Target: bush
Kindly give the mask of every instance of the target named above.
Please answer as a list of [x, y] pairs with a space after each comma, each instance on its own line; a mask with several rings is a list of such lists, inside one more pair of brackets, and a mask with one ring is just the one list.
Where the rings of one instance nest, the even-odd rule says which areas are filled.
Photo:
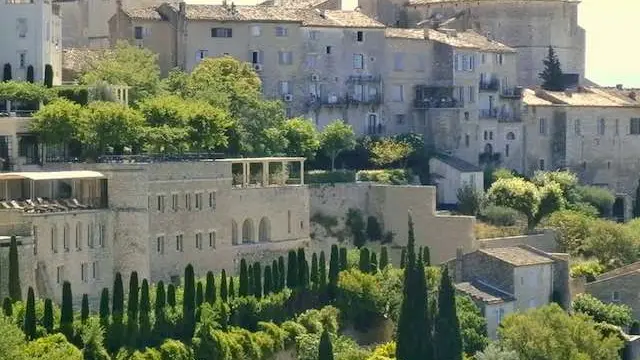
[[605, 268], [598, 262], [592, 260], [578, 263], [571, 266], [570, 272], [570, 276], [573, 278], [581, 277], [584, 276], [588, 282], [595, 281], [596, 277], [604, 272]]
[[630, 307], [626, 305], [612, 304], [606, 304], [588, 294], [578, 294], [572, 303], [572, 307], [573, 311], [585, 314], [591, 317], [598, 322], [602, 322], [621, 327], [626, 327], [632, 324], [632, 311]]
[[521, 214], [517, 211], [511, 208], [502, 206], [490, 205], [480, 211], [479, 218], [485, 222], [495, 226], [515, 226], [518, 221], [521, 217]]
[[616, 268], [633, 262], [638, 259], [638, 245], [627, 227], [611, 221], [598, 219], [592, 221], [587, 231], [586, 239], [581, 250], [585, 255], [595, 257], [605, 268], [610, 269]]
[[383, 170], [362, 170], [357, 172], [356, 177], [357, 181], [368, 182], [373, 182], [385, 184], [396, 185], [405, 185], [409, 183], [411, 178], [410, 171], [403, 169], [387, 169]]
[[327, 184], [344, 183], [348, 183], [355, 182], [356, 178], [356, 174], [355, 171], [347, 170], [325, 171], [323, 170], [314, 170], [305, 173], [305, 179], [306, 183], [311, 184]]
[[89, 92], [88, 87], [84, 86], [61, 86], [55, 88], [58, 96], [69, 100], [83, 106], [87, 105], [89, 102]]
[[591, 223], [594, 219], [579, 212], [568, 210], [562, 210], [552, 214], [542, 221], [541, 226], [550, 228], [555, 230], [556, 234], [556, 240], [561, 250], [569, 253], [575, 255], [579, 253], [588, 235], [588, 229]]
[[494, 226], [490, 224], [484, 223], [480, 221], [477, 221], [474, 228], [474, 231], [476, 239], [487, 239], [504, 237], [515, 236], [525, 234], [522, 228], [517, 226], [503, 227]]
[[458, 206], [458, 210], [461, 214], [468, 215], [476, 216], [479, 212], [482, 207], [484, 198], [483, 193], [479, 191], [472, 186], [468, 184], [458, 189], [457, 194]]
[[588, 203], [598, 209], [601, 216], [608, 216], [611, 212], [612, 207], [615, 200], [615, 196], [608, 189], [596, 186], [580, 186], [576, 189], [582, 202]]

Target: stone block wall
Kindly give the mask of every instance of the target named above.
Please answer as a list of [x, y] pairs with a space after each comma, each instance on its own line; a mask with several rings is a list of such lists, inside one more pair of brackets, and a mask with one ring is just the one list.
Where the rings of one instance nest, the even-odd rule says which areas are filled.
[[480, 249], [485, 248], [496, 248], [509, 247], [521, 245], [527, 245], [546, 252], [555, 252], [559, 250], [557, 245], [554, 231], [550, 229], [546, 229], [542, 233], [507, 237], [484, 239], [478, 239], [478, 245]]

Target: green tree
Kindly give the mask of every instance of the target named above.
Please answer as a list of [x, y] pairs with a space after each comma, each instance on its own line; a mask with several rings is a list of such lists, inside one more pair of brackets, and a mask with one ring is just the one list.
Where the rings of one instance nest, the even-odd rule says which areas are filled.
[[140, 301], [139, 310], [139, 338], [138, 340], [141, 347], [147, 345], [151, 337], [151, 324], [150, 313], [151, 307], [150, 302], [149, 285], [147, 279], [143, 279], [141, 289]]
[[71, 287], [71, 285], [68, 281], [64, 281], [62, 289], [62, 302], [60, 324], [60, 331], [70, 342], [73, 338], [73, 302]]
[[127, 308], [127, 326], [126, 335], [130, 345], [134, 346], [136, 344], [138, 333], [138, 329], [139, 297], [139, 284], [138, 275], [136, 271], [132, 271], [130, 275], [129, 284], [129, 288]]
[[462, 360], [463, 347], [456, 307], [455, 291], [448, 273], [448, 267], [443, 265], [441, 280], [438, 295], [438, 313], [435, 320], [434, 327], [434, 343], [438, 345], [434, 347], [436, 360]]
[[231, 299], [235, 298], [236, 294], [234, 288], [234, 278], [232, 277], [230, 277], [228, 289], [228, 298]]
[[13, 308], [11, 299], [9, 297], [5, 297], [3, 300], [3, 314], [7, 317], [11, 317], [13, 313]]
[[304, 248], [298, 248], [297, 255], [298, 284], [297, 284], [300, 289], [307, 289], [309, 286], [309, 276], [310, 278], [309, 270], [309, 266], [306, 257], [305, 253]]
[[140, 48], [123, 41], [119, 41], [113, 50], [105, 50], [101, 55], [89, 60], [85, 67], [86, 71], [82, 75], [80, 79], [82, 83], [92, 85], [101, 82], [105, 82], [109, 84], [130, 86], [129, 95], [130, 104], [142, 99], [155, 95], [158, 91], [160, 87], [160, 71], [157, 62], [157, 55], [155, 55], [149, 50]]
[[483, 351], [475, 355], [476, 360], [520, 360], [517, 353], [511, 350], [504, 350], [496, 343], [492, 343]]
[[156, 153], [160, 153], [164, 152], [173, 153], [185, 151], [189, 150], [189, 137], [190, 131], [188, 121], [190, 106], [190, 102], [175, 95], [164, 95], [162, 96], [148, 98], [138, 103], [138, 107], [144, 118], [146, 123], [145, 136], [147, 144], [148, 150]]
[[42, 320], [42, 324], [48, 334], [52, 334], [53, 333], [54, 323], [53, 304], [51, 299], [47, 298], [46, 300], [45, 298], [44, 308], [44, 312]]
[[341, 120], [335, 120], [326, 126], [320, 135], [320, 139], [321, 149], [331, 158], [331, 168], [333, 172], [335, 169], [335, 161], [338, 155], [343, 151], [353, 149], [356, 144], [354, 131], [352, 127]]
[[247, 296], [248, 296], [249, 292], [249, 277], [247, 265], [246, 261], [243, 257], [241, 260], [240, 266], [239, 285], [238, 295], [242, 297]]
[[271, 268], [272, 278], [272, 285], [271, 291], [275, 293], [279, 292], [281, 290], [280, 283], [280, 275], [278, 269], [278, 260], [274, 259], [272, 262]]
[[556, 239], [560, 251], [567, 252], [573, 255], [577, 255], [585, 244], [585, 240], [589, 234], [589, 228], [593, 219], [579, 212], [571, 210], [563, 210], [554, 213], [542, 221], [542, 226], [553, 229], [556, 234]]
[[539, 74], [539, 78], [543, 81], [542, 85], [543, 89], [550, 91], [565, 91], [564, 77], [560, 62], [553, 48], [554, 47], [549, 46], [548, 51], [548, 55], [543, 61], [544, 66], [544, 70]]
[[638, 245], [629, 230], [629, 229], [620, 224], [606, 220], [597, 219], [591, 222], [585, 243], [582, 249], [585, 255], [595, 257], [606, 269], [611, 269], [635, 262], [638, 258]]
[[335, 300], [337, 293], [338, 279], [340, 270], [338, 246], [334, 243], [331, 247], [330, 264], [329, 268], [328, 281], [328, 294], [329, 300]]
[[12, 79], [12, 68], [10, 63], [6, 63], [4, 64], [3, 73], [3, 81], [6, 82], [11, 81]]
[[13, 301], [20, 301], [22, 300], [19, 265], [17, 245], [17, 241], [15, 236], [11, 236], [9, 252], [9, 295]]
[[81, 320], [82, 324], [86, 323], [87, 320], [89, 316], [89, 309], [88, 294], [84, 294], [82, 295], [81, 306]]
[[288, 252], [287, 269], [287, 274], [286, 279], [287, 283], [287, 287], [291, 289], [295, 289], [298, 284], [298, 264], [295, 250], [291, 250]]
[[255, 297], [259, 299], [262, 297], [263, 290], [262, 285], [262, 277], [261, 266], [259, 262], [255, 262], [253, 266], [253, 287], [252, 292]]
[[498, 331], [501, 342], [506, 348], [517, 352], [521, 360], [534, 360], [538, 359], [553, 360], [579, 360], [586, 359], [615, 360], [619, 359], [619, 351], [624, 343], [614, 334], [604, 336], [596, 327], [596, 323], [584, 315], [570, 315], [565, 312], [555, 303], [547, 306], [509, 315], [503, 320]]
[[431, 266], [430, 250], [429, 246], [425, 246], [422, 250], [422, 259], [426, 267], [427, 266]]
[[370, 143], [369, 150], [371, 154], [371, 161], [376, 165], [383, 167], [400, 163], [402, 168], [406, 167], [406, 161], [413, 150], [410, 144], [402, 140], [391, 138], [384, 138], [379, 141], [374, 141]]
[[327, 283], [327, 277], [326, 260], [324, 251], [321, 251], [319, 259], [318, 282], [318, 287], [320, 291], [324, 291], [326, 287]]
[[305, 118], [293, 118], [284, 121], [282, 128], [282, 133], [287, 142], [286, 155], [291, 156], [302, 156], [308, 159], [313, 159], [320, 146], [319, 135], [315, 125]]
[[629, 306], [622, 304], [606, 304], [589, 294], [583, 293], [576, 296], [572, 303], [572, 308], [574, 312], [581, 313], [591, 317], [595, 322], [602, 322], [625, 328], [631, 325], [633, 319], [632, 310]]
[[611, 216], [612, 208], [615, 201], [615, 196], [610, 190], [599, 186], [578, 186], [576, 189], [581, 202], [589, 204], [596, 208], [601, 216]]
[[154, 316], [155, 320], [154, 329], [155, 335], [159, 338], [164, 338], [166, 334], [165, 333], [166, 320], [165, 316], [166, 296], [164, 282], [160, 280], [156, 286], [156, 293], [154, 307]]
[[280, 291], [284, 289], [286, 285], [285, 260], [284, 262], [284, 256], [279, 256], [278, 261], [278, 270], [279, 278], [278, 282]]
[[371, 260], [370, 253], [368, 249], [363, 247], [364, 248], [360, 248], [359, 255], [360, 255], [359, 260], [359, 269], [364, 273], [370, 273], [371, 271]]
[[210, 151], [225, 148], [228, 144], [227, 130], [233, 125], [232, 119], [225, 110], [213, 106], [203, 101], [192, 102], [189, 107], [188, 125], [189, 143], [190, 149], [197, 151]]
[[633, 214], [634, 218], [640, 217], [640, 180], [638, 181], [638, 185], [636, 188], [635, 199], [633, 209]]
[[174, 308], [175, 307], [177, 303], [176, 300], [176, 296], [175, 285], [173, 284], [169, 284], [167, 290], [167, 303], [170, 307]]
[[371, 252], [370, 267], [370, 272], [374, 274], [378, 272], [379, 269], [378, 266], [377, 254], [373, 251]]
[[318, 262], [317, 254], [314, 252], [312, 255], [312, 260], [310, 280], [312, 285], [312, 290], [317, 290], [319, 285]]
[[263, 292], [264, 290], [264, 295], [266, 296], [272, 292], [273, 292], [273, 286], [272, 282], [273, 278], [271, 267], [270, 265], [266, 265], [264, 271], [264, 287]]
[[208, 271], [206, 275], [205, 301], [211, 305], [215, 304], [216, 298], [215, 278], [213, 272], [209, 271]]
[[501, 179], [494, 182], [488, 192], [489, 201], [496, 205], [508, 207], [512, 208], [520, 212], [526, 216], [530, 228], [535, 225], [535, 217], [540, 204], [540, 195], [536, 186], [532, 183], [520, 178], [513, 178], [509, 179]]
[[28, 290], [27, 300], [24, 319], [23, 329], [26, 336], [26, 339], [30, 341], [35, 339], [37, 335], [36, 332], [36, 320], [35, 297], [34, 292], [32, 287], [29, 287]]
[[380, 241], [382, 238], [382, 228], [379, 223], [376, 217], [370, 215], [367, 219], [366, 228], [366, 232], [367, 238], [371, 241]]
[[135, 148], [140, 146], [142, 142], [142, 135], [144, 132], [144, 119], [142, 115], [139, 111], [117, 103], [111, 102], [92, 102], [87, 108], [87, 112], [88, 130], [83, 144], [94, 147], [97, 154], [100, 155], [107, 153], [107, 148], [112, 147], [117, 154], [123, 153], [125, 147], [130, 147]]
[[401, 254], [400, 267], [401, 269], [405, 269], [406, 265], [406, 257], [407, 253], [406, 248], [402, 248]]
[[52, 88], [53, 86], [53, 77], [54, 75], [52, 65], [48, 64], [45, 65], [44, 80], [44, 85], [48, 88]]
[[100, 321], [91, 317], [83, 327], [81, 337], [83, 345], [82, 351], [83, 359], [86, 360], [111, 360], [106, 350], [103, 345], [104, 339], [104, 330], [100, 324]]
[[189, 264], [185, 267], [184, 284], [183, 307], [183, 328], [182, 335], [183, 341], [189, 341], [193, 336], [196, 324], [195, 313], [196, 302], [195, 295], [195, 278], [193, 266]]
[[470, 184], [465, 184], [464, 186], [460, 187], [457, 191], [458, 210], [461, 214], [465, 215], [476, 216], [479, 214], [483, 204], [484, 199], [483, 197], [483, 193]]
[[223, 269], [221, 273], [220, 288], [220, 297], [222, 301], [226, 303], [228, 300], [228, 291], [227, 280], [226, 271]]
[[254, 274], [253, 269], [253, 265], [249, 265], [248, 268], [247, 272], [248, 276], [248, 291], [247, 296], [252, 295], [253, 295], [254, 291], [254, 285], [253, 278]]
[[100, 320], [100, 325], [104, 328], [102, 329], [107, 329], [109, 325], [110, 310], [109, 305], [109, 289], [105, 287], [102, 290], [100, 300], [99, 314]]
[[381, 254], [380, 259], [379, 266], [381, 270], [385, 269], [389, 263], [388, 252], [388, 251], [386, 246], [382, 246], [381, 249]]
[[333, 348], [330, 336], [328, 330], [324, 329], [321, 336], [318, 351], [318, 360], [333, 360], [334, 358]]
[[86, 110], [78, 104], [63, 98], [54, 100], [43, 107], [35, 114], [33, 119], [30, 124], [30, 130], [36, 134], [40, 140], [46, 144], [55, 145], [59, 145], [74, 142], [84, 142], [88, 136], [88, 124], [86, 120]]
[[204, 289], [202, 283], [203, 282], [198, 281], [196, 285], [196, 307], [198, 307], [203, 304], [204, 300]]
[[27, 82], [32, 83], [34, 83], [35, 79], [34, 78], [34, 67], [31, 65], [30, 64], [27, 68], [27, 73], [26, 78]]
[[348, 262], [347, 249], [346, 247], [341, 247], [339, 251], [339, 271], [342, 271], [347, 270], [348, 266]]
[[489, 343], [489, 339], [487, 335], [487, 323], [482, 313], [470, 297], [466, 296], [456, 296], [456, 310], [460, 328], [464, 352], [468, 355], [473, 355], [485, 349]]

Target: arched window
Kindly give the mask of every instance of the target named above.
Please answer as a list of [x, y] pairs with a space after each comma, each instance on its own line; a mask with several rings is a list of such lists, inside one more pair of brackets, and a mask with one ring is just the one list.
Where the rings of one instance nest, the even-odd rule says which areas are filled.
[[270, 230], [270, 222], [268, 218], [267, 217], [263, 217], [260, 221], [259, 226], [259, 235], [258, 237], [260, 242], [264, 242], [271, 241]]
[[492, 154], [493, 152], [492, 145], [490, 144], [486, 144], [484, 148], [484, 152], [488, 154]]
[[231, 229], [232, 245], [237, 245], [239, 244], [238, 237], [238, 226], [235, 220], [232, 220]]
[[506, 139], [509, 140], [515, 140], [515, 134], [512, 132], [508, 132], [506, 136]]
[[245, 244], [254, 242], [255, 238], [254, 226], [253, 221], [249, 218], [248, 218], [243, 222], [242, 229], [242, 243]]

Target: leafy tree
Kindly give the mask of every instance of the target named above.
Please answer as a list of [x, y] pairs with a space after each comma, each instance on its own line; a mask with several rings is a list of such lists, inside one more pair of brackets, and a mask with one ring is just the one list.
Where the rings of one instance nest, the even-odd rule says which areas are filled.
[[427, 266], [431, 266], [430, 251], [430, 250], [429, 246], [424, 246], [426, 247], [422, 248], [422, 259], [426, 267]]
[[315, 125], [305, 118], [293, 118], [291, 119], [285, 120], [282, 126], [282, 134], [286, 140], [287, 146], [285, 152], [287, 156], [302, 156], [308, 159], [313, 159], [320, 146], [319, 135]]
[[620, 304], [606, 304], [588, 294], [584, 293], [582, 294], [578, 294], [572, 303], [572, 308], [574, 312], [578, 312], [589, 316], [597, 322], [603, 322], [624, 328], [630, 326], [633, 320], [632, 309], [626, 305]]
[[189, 341], [193, 336], [196, 324], [195, 315], [195, 279], [193, 266], [189, 264], [185, 267], [184, 284], [183, 309], [183, 327], [182, 336], [184, 341]]
[[17, 245], [17, 241], [15, 236], [11, 236], [9, 252], [9, 295], [13, 301], [20, 301], [22, 300], [19, 265]]
[[513, 178], [511, 179], [501, 179], [493, 183], [488, 192], [489, 201], [496, 205], [501, 206], [509, 207], [519, 211], [527, 217], [529, 227], [535, 226], [535, 217], [540, 204], [540, 195], [538, 189], [534, 184], [519, 178]]
[[402, 248], [401, 255], [400, 267], [401, 269], [405, 269], [406, 265], [406, 257], [407, 253], [406, 248]]
[[455, 291], [448, 273], [448, 267], [443, 265], [441, 280], [438, 295], [438, 313], [435, 320], [434, 327], [434, 343], [438, 345], [435, 347], [435, 359], [440, 360], [462, 360], [463, 347], [456, 307]]
[[170, 307], [174, 308], [176, 305], [176, 300], [175, 285], [173, 284], [169, 284], [167, 290], [167, 303]]
[[335, 171], [335, 158], [343, 151], [353, 149], [356, 145], [354, 132], [352, 127], [340, 120], [335, 120], [326, 126], [320, 136], [321, 149], [331, 158], [331, 170]]
[[57, 145], [72, 142], [85, 142], [88, 136], [88, 125], [86, 121], [86, 111], [80, 105], [65, 99], [56, 99], [49, 103], [43, 107], [35, 114], [33, 119], [30, 124], [31, 131], [35, 133], [41, 141], [47, 144]]
[[34, 69], [32, 65], [28, 65], [27, 70], [26, 81], [30, 83], [34, 83], [35, 79], [34, 78]]
[[223, 148], [228, 145], [228, 138], [226, 134], [228, 130], [233, 124], [232, 120], [225, 110], [215, 107], [203, 101], [192, 102], [189, 107], [188, 125], [189, 145], [190, 149], [197, 151], [210, 151]]
[[26, 339], [30, 341], [36, 339], [36, 320], [35, 297], [34, 292], [32, 287], [29, 287], [28, 291], [26, 307], [23, 327]]
[[577, 255], [583, 246], [585, 240], [589, 234], [589, 228], [593, 219], [581, 213], [571, 210], [562, 210], [552, 214], [542, 222], [542, 226], [554, 229], [556, 236], [556, 240], [560, 249], [559, 250], [568, 252], [572, 255]]
[[298, 284], [298, 263], [295, 250], [291, 250], [288, 252], [287, 269], [287, 274], [286, 279], [287, 283], [287, 287], [291, 289], [295, 289]]
[[165, 334], [164, 333], [164, 328], [166, 325], [165, 311], [166, 301], [166, 296], [164, 282], [160, 280], [156, 286], [156, 291], [154, 307], [154, 316], [155, 320], [154, 329], [156, 336], [163, 338]]
[[253, 265], [249, 265], [248, 268], [247, 272], [248, 274], [248, 291], [246, 296], [253, 295], [254, 291], [254, 285], [253, 278], [254, 274], [253, 269]]
[[180, 341], [171, 339], [166, 339], [159, 348], [161, 360], [192, 360], [193, 358], [190, 348]]
[[339, 253], [339, 271], [347, 270], [348, 266], [347, 252], [347, 248], [345, 247], [341, 247]]
[[389, 263], [388, 252], [388, 251], [386, 246], [382, 246], [381, 249], [381, 254], [380, 259], [379, 266], [381, 270], [385, 269]]
[[589, 359], [610, 360], [619, 359], [618, 351], [622, 348], [623, 343], [615, 334], [604, 336], [596, 327], [596, 323], [584, 315], [570, 315], [565, 312], [555, 303], [547, 306], [509, 315], [503, 320], [498, 331], [501, 342], [505, 348], [517, 352], [521, 360], [543, 359], [548, 360], [576, 360]]
[[491, 343], [484, 351], [480, 352], [475, 355], [476, 360], [520, 360], [517, 353], [511, 350], [504, 350], [496, 343]]
[[7, 317], [11, 317], [13, 313], [13, 308], [11, 299], [9, 297], [5, 297], [3, 301], [3, 314]]
[[479, 308], [475, 304], [468, 296], [456, 296], [456, 310], [460, 328], [464, 352], [469, 355], [472, 355], [485, 349], [489, 343], [489, 339], [487, 335], [487, 323]]
[[54, 75], [52, 65], [48, 64], [45, 65], [44, 78], [44, 85], [48, 88], [52, 88], [53, 86], [53, 77]]
[[370, 273], [371, 271], [371, 259], [369, 250], [367, 248], [363, 247], [364, 248], [360, 248], [360, 253], [359, 251], [360, 256], [359, 261], [359, 269], [364, 273]]
[[553, 48], [554, 47], [549, 46], [548, 51], [548, 55], [543, 61], [544, 66], [544, 70], [539, 74], [539, 78], [543, 81], [542, 85], [543, 89], [550, 91], [564, 91], [565, 87], [563, 73], [560, 62]]
[[318, 262], [317, 254], [314, 252], [312, 255], [312, 259], [311, 272], [310, 279], [312, 286], [312, 290], [317, 290], [319, 285]]
[[104, 339], [104, 330], [100, 324], [100, 321], [91, 317], [83, 327], [81, 336], [83, 345], [84, 345], [82, 351], [83, 359], [88, 360], [111, 360], [106, 350], [103, 345]]
[[198, 307], [203, 304], [204, 300], [204, 291], [202, 283], [198, 281], [196, 285], [196, 307]]
[[266, 265], [264, 271], [264, 276], [263, 287], [264, 295], [266, 296], [273, 292], [273, 285], [272, 280], [273, 282], [273, 277], [271, 267], [270, 265]]
[[23, 354], [25, 358], [32, 360], [64, 359], [67, 360], [82, 360], [83, 358], [81, 351], [64, 338], [66, 337], [62, 334], [55, 334], [40, 338], [27, 344], [23, 349]]
[[209, 271], [208, 271], [206, 275], [205, 301], [211, 305], [215, 304], [216, 298], [215, 278], [213, 272]]
[[147, 279], [143, 279], [141, 289], [139, 312], [139, 342], [140, 346], [146, 345], [150, 339], [151, 335], [151, 324], [150, 313], [151, 307], [150, 302], [149, 285]]
[[171, 95], [165, 95], [161, 96], [148, 98], [138, 103], [139, 109], [146, 121], [145, 137], [147, 142], [148, 150], [156, 153], [167, 152], [172, 153], [186, 151], [189, 147], [189, 135], [190, 131], [188, 122], [190, 102], [177, 96]]
[[379, 223], [376, 217], [374, 216], [369, 216], [367, 219], [366, 229], [366, 233], [367, 237], [370, 241], [380, 241], [382, 238], [382, 228]]
[[406, 165], [406, 160], [413, 150], [411, 146], [407, 142], [390, 138], [385, 138], [379, 141], [374, 141], [369, 144], [371, 144], [369, 150], [371, 154], [371, 160], [376, 166], [385, 167], [395, 163], [402, 163], [401, 166], [403, 169]]
[[54, 323], [53, 304], [51, 299], [47, 298], [46, 300], [45, 298], [44, 308], [44, 312], [42, 320], [42, 324], [45, 329], [49, 335], [53, 333]]
[[239, 285], [239, 290], [238, 295], [242, 297], [247, 296], [248, 296], [249, 292], [249, 277], [248, 270], [246, 261], [243, 257], [241, 260], [240, 266]]
[[86, 135], [85, 144], [94, 146], [97, 154], [101, 155], [107, 153], [107, 148], [112, 147], [116, 153], [122, 153], [125, 147], [131, 147], [136, 148], [141, 144], [144, 125], [144, 119], [142, 115], [139, 111], [117, 103], [109, 102], [92, 102], [87, 109], [88, 130]]
[[263, 290], [262, 285], [262, 277], [261, 266], [259, 262], [255, 262], [253, 266], [253, 287], [252, 291], [254, 296], [259, 299], [262, 297]]
[[333, 348], [330, 336], [328, 330], [324, 329], [321, 336], [319, 345], [318, 354], [318, 360], [333, 360], [334, 358]]
[[585, 255], [595, 257], [605, 268], [610, 269], [619, 267], [623, 265], [630, 264], [638, 259], [638, 245], [628, 229], [622, 225], [611, 221], [597, 219], [591, 222], [583, 249]]
[[[326, 287], [327, 283], [327, 277], [326, 260], [324, 251], [321, 251], [319, 259], [318, 282], [318, 287], [320, 291], [324, 291]], [[332, 252], [333, 254], [333, 249]]]
[[465, 215], [476, 216], [478, 215], [483, 204], [483, 194], [479, 191], [473, 186], [469, 184], [465, 184], [464, 186], [460, 187], [457, 191], [458, 210], [461, 214]]
[[62, 302], [60, 324], [60, 332], [69, 340], [73, 339], [73, 307], [72, 298], [71, 285], [68, 281], [64, 281], [62, 289]]
[[128, 44], [127, 42], [121, 41], [116, 44], [113, 50], [104, 51], [102, 55], [89, 60], [86, 66], [85, 70], [80, 79], [82, 83], [90, 85], [100, 82], [104, 82], [115, 85], [125, 85], [130, 86], [129, 95], [129, 99], [131, 103], [154, 95], [158, 92], [160, 84], [160, 73], [157, 58], [151, 51]]
[[99, 314], [100, 320], [100, 325], [104, 328], [102, 329], [107, 329], [109, 322], [110, 311], [109, 306], [109, 289], [105, 287], [102, 290], [100, 300]]
[[598, 209], [600, 216], [609, 216], [611, 213], [613, 205], [615, 201], [615, 197], [613, 193], [608, 189], [602, 187], [596, 186], [578, 186], [576, 190], [581, 201], [591, 205]]
[[89, 316], [89, 309], [88, 294], [83, 294], [81, 302], [81, 320], [82, 324], [86, 323], [87, 320]]
[[577, 262], [571, 265], [570, 272], [570, 277], [572, 278], [585, 277], [586, 281], [589, 282], [595, 281], [597, 276], [605, 272], [605, 267], [596, 260], [590, 260], [586, 261]]
[[3, 73], [3, 81], [6, 82], [11, 81], [12, 79], [12, 68], [10, 63], [6, 63], [4, 64]]

